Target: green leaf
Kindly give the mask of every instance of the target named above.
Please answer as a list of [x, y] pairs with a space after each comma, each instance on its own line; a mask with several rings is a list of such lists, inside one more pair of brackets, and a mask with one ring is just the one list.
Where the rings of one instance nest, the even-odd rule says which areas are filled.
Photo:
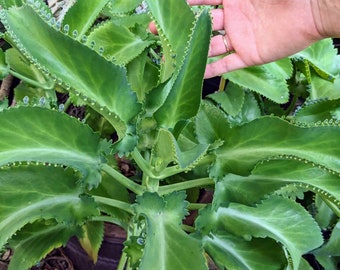
[[195, 126], [194, 130], [190, 130], [191, 132], [190, 136], [195, 133], [199, 143], [208, 144], [213, 144], [217, 142], [220, 142], [223, 137], [219, 136], [222, 134], [226, 135], [229, 131], [230, 125], [226, 120], [225, 114], [219, 109], [215, 106], [212, 105], [207, 102], [203, 102], [199, 111], [197, 115], [194, 120], [195, 122]]
[[110, 0], [94, 0], [90, 1], [84, 0], [77, 0], [67, 11], [67, 12], [63, 19], [63, 25], [69, 25], [70, 33], [73, 33], [73, 31], [77, 31], [77, 39], [80, 40], [87, 32], [92, 26], [95, 20], [99, 15], [102, 10], [105, 6]]
[[[58, 81], [66, 88], [77, 93], [91, 106], [100, 113], [105, 115], [108, 120], [115, 128], [120, 138], [127, 132], [127, 123], [139, 112], [140, 106], [137, 102], [136, 94], [131, 90], [126, 77], [126, 70], [109, 62], [88, 47], [54, 29], [41, 19], [37, 13], [29, 6], [24, 6], [20, 8], [12, 8], [7, 11], [2, 9], [2, 21], [20, 49], [32, 62]], [[30, 32], [27, 35], [27, 30], [21, 25], [29, 25]]]
[[91, 187], [97, 186], [101, 178], [100, 171], [100, 167], [103, 151], [99, 135], [94, 133], [90, 128], [76, 119], [72, 118], [66, 114], [51, 110], [38, 107], [20, 107], [5, 110], [0, 113], [0, 131], [2, 138], [0, 141], [0, 166], [17, 162], [39, 162], [69, 166], [80, 171], [86, 184]]
[[311, 74], [311, 82], [308, 90], [310, 93], [310, 99], [312, 100], [325, 99], [339, 99], [340, 97], [340, 91], [336, 84], [332, 81], [326, 80], [318, 76], [313, 72]]
[[317, 42], [310, 46], [304, 50], [294, 55], [293, 54], [293, 58], [300, 60], [301, 58], [309, 61], [322, 78], [327, 79], [333, 79], [334, 75], [339, 74], [340, 70], [339, 71], [338, 60], [339, 56], [337, 56], [337, 51], [334, 46], [331, 38], [327, 38]]
[[218, 206], [220, 203], [232, 201], [250, 205], [262, 199], [265, 195], [270, 194], [284, 186], [292, 184], [297, 187], [302, 187], [318, 193], [321, 193], [334, 202], [340, 204], [340, 176], [324, 168], [321, 168], [305, 161], [292, 158], [294, 159], [278, 159], [262, 162], [256, 166], [249, 176], [245, 177], [232, 174], [228, 174], [221, 180], [217, 181], [216, 186], [216, 192], [214, 197], [214, 201]]
[[[204, 157], [208, 149], [209, 145], [205, 144], [197, 144], [192, 147], [184, 147], [182, 150], [183, 145], [178, 144], [174, 137], [172, 133], [164, 129], [160, 129], [155, 144], [153, 148], [152, 157], [152, 166], [155, 168], [156, 172], [162, 172], [171, 162], [175, 162], [179, 165], [181, 169], [189, 170], [193, 166], [201, 159]], [[172, 153], [168, 150], [173, 151]]]
[[223, 77], [244, 88], [249, 89], [258, 93], [278, 103], [282, 104], [287, 102], [289, 97], [288, 83], [285, 81], [291, 77], [293, 68], [290, 60], [286, 58], [275, 62], [259, 66], [251, 67], [227, 73], [223, 75]]
[[12, 6], [21, 6], [23, 1], [21, 0], [0, 0], [0, 4], [2, 8], [8, 8]]
[[65, 245], [71, 236], [80, 233], [80, 228], [76, 226], [71, 226], [68, 224], [59, 224], [51, 220], [47, 221], [40, 221], [27, 225], [10, 240], [10, 246], [14, 249], [14, 253], [11, 259], [8, 270], [27, 269], [33, 266], [55, 248]]
[[235, 84], [231, 82], [229, 82], [227, 86], [227, 90], [225, 91], [221, 91], [208, 95], [207, 98], [211, 99], [220, 106], [223, 111], [228, 114], [232, 116], [236, 116], [241, 110], [243, 106], [245, 97], [245, 92], [242, 88]]
[[[223, 134], [219, 133], [220, 138], [225, 140], [224, 144], [216, 150], [217, 160], [213, 167], [211, 172], [213, 176], [220, 177], [227, 173], [232, 173], [242, 175], [248, 175], [252, 169], [260, 160], [281, 155], [288, 156], [293, 156], [308, 160], [337, 172], [340, 172], [340, 152], [334, 147], [334, 143], [340, 135], [340, 127], [332, 124], [322, 126], [300, 127], [279, 118], [269, 116], [260, 118], [239, 127], [233, 127]], [[221, 120], [220, 125], [225, 125]], [[213, 118], [209, 121], [215, 121]]]
[[103, 50], [103, 56], [114, 61], [115, 64], [120, 65], [125, 65], [142, 53], [147, 47], [155, 42], [152, 40], [143, 40], [137, 35], [132, 32], [125, 26], [116, 24], [112, 21], [107, 21], [109, 22], [103, 24], [92, 31], [88, 37], [87, 44], [89, 47], [91, 43], [95, 44], [94, 47], [97, 51]]
[[271, 197], [255, 207], [250, 207], [239, 204], [232, 203], [227, 207], [221, 207], [217, 209], [216, 216], [217, 227], [231, 232], [236, 235], [248, 238], [253, 237], [261, 237], [259, 238], [269, 237], [283, 244], [287, 249], [292, 259], [293, 267], [294, 270], [298, 269], [302, 255], [320, 246], [323, 242], [323, 240], [320, 229], [314, 220], [302, 206], [288, 199], [277, 197]]
[[131, 84], [132, 89], [136, 92], [139, 102], [143, 102], [147, 93], [157, 85], [158, 79], [159, 70], [151, 61], [146, 55], [146, 51], [130, 62], [129, 62], [127, 66], [127, 71], [129, 83]]
[[203, 270], [208, 270], [199, 241], [185, 233], [181, 228], [181, 222], [187, 212], [186, 210], [187, 202], [185, 202], [185, 193], [172, 193], [164, 197], [160, 197], [154, 193], [146, 193], [142, 196], [137, 198], [137, 203], [135, 207], [137, 214], [145, 218], [147, 223], [144, 253], [139, 268], [140, 270], [159, 269], [167, 270], [171, 269], [186, 270], [188, 269]]
[[0, 238], [0, 246], [3, 246], [9, 238], [25, 225], [41, 219], [54, 219], [58, 222], [69, 226], [69, 227], [82, 225], [87, 219], [99, 213], [93, 200], [83, 194], [84, 190], [79, 181], [79, 177], [70, 169], [66, 170], [60, 167], [52, 167], [44, 165], [33, 165], [27, 166], [23, 165], [19, 167], [4, 168], [0, 170], [0, 229], [1, 233]]
[[271, 270], [284, 269], [286, 261], [282, 248], [276, 243], [270, 239], [261, 239], [253, 238], [252, 240], [248, 241], [243, 238], [221, 232], [217, 233], [218, 234], [212, 233], [208, 236], [203, 236], [203, 244], [206, 251], [220, 269], [254, 270], [264, 270], [262, 269]]
[[104, 234], [104, 224], [103, 222], [93, 221], [88, 221], [83, 227], [84, 231], [84, 235], [83, 236], [79, 238], [80, 243], [82, 247], [87, 253], [89, 257], [93, 262], [94, 263], [96, 263], [98, 259], [98, 253], [103, 240]]
[[[179, 70], [182, 66], [182, 63], [186, 54], [187, 49], [188, 37], [191, 37], [192, 33], [192, 28], [195, 21], [195, 16], [188, 4], [184, 1], [171, 0], [165, 1], [151, 0], [147, 0], [148, 7], [155, 21], [161, 41], [163, 53], [163, 59], [160, 77], [160, 82], [165, 82], [175, 70]], [[204, 49], [207, 38], [203, 38], [202, 47]], [[169, 16], [169, 14], [177, 14], [177, 16]], [[203, 27], [204, 28], [211, 24], [210, 23]], [[181, 32], [177, 30], [181, 28]], [[203, 54], [198, 57], [201, 58]]]
[[211, 31], [210, 15], [209, 15], [208, 11], [203, 11], [195, 25], [184, 62], [173, 85], [171, 81], [165, 86], [168, 87], [171, 85], [171, 90], [161, 90], [169, 93], [163, 105], [155, 112], [154, 116], [160, 126], [165, 127], [170, 129], [174, 128], [178, 121], [188, 119], [196, 115], [199, 108], [202, 94], [201, 91], [203, 83], [203, 78], [209, 45], [209, 38]]
[[143, 237], [139, 236], [130, 236], [128, 240], [124, 242], [124, 247], [125, 245], [124, 251], [127, 255], [129, 258], [129, 264], [132, 268], [132, 270], [134, 270], [138, 269], [140, 263], [140, 259], [143, 255], [145, 240]]
[[338, 221], [336, 225], [334, 227], [331, 235], [327, 242], [326, 241], [325, 245], [313, 252], [314, 255], [321, 256], [329, 257], [332, 256], [340, 256], [340, 252], [339, 248], [340, 242], [340, 221]]
[[[11, 49], [6, 50], [6, 61], [13, 71], [19, 74], [14, 74], [20, 79], [29, 84], [33, 86], [48, 90], [54, 89], [55, 83], [50, 79], [46, 78], [42, 72], [28, 61], [18, 50], [14, 48], [9, 48]], [[35, 90], [38, 91], [38, 89]]]
[[110, 2], [111, 5], [109, 6], [112, 13], [125, 13], [131, 11], [137, 7], [142, 1], [143, 0], [111, 0]]
[[303, 106], [297, 110], [294, 116], [294, 120], [298, 122], [309, 124], [310, 123], [315, 123], [319, 121], [322, 121], [320, 122], [331, 120], [329, 119], [339, 120], [340, 118], [336, 117], [337, 115], [337, 111], [340, 105], [340, 99], [336, 99], [338, 100], [321, 100], [309, 102], [305, 102]]
[[229, 115], [227, 116], [229, 123], [230, 121], [231, 126], [237, 125], [241, 125], [245, 123], [247, 123], [260, 117], [261, 117], [262, 113], [258, 104], [258, 102], [255, 97], [253, 92], [247, 91], [245, 93], [243, 105], [240, 111], [236, 116]]

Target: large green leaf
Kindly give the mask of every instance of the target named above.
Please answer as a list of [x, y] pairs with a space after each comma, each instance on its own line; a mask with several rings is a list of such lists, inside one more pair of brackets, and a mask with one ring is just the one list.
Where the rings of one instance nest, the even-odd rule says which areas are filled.
[[292, 192], [300, 187], [309, 190], [320, 193], [335, 204], [336, 202], [340, 208], [340, 179], [339, 174], [336, 174], [324, 168], [319, 167], [299, 159], [278, 159], [262, 162], [257, 165], [250, 175], [245, 177], [232, 174], [228, 174], [221, 180], [216, 183], [216, 192], [214, 198], [215, 204], [232, 201], [250, 205], [262, 199], [265, 195], [270, 194], [284, 186], [290, 184], [294, 184], [291, 188]]
[[27, 225], [10, 240], [10, 245], [14, 252], [13, 256], [11, 259], [8, 270], [28, 269], [33, 266], [55, 248], [65, 245], [71, 236], [80, 233], [80, 227], [76, 226], [70, 226], [70, 224], [59, 224], [52, 220], [40, 221]]
[[289, 92], [288, 85], [286, 81], [292, 74], [292, 64], [289, 59], [286, 58], [275, 62], [259, 66], [251, 67], [227, 73], [223, 75], [223, 77], [243, 87], [254, 91], [278, 103], [282, 104], [287, 102], [289, 97]]
[[83, 175], [84, 179], [89, 186], [97, 186], [101, 178], [100, 171], [100, 167], [102, 151], [104, 151], [98, 134], [96, 134], [87, 126], [76, 119], [57, 111], [36, 107], [21, 107], [5, 110], [0, 113], [0, 131], [2, 139], [0, 141], [0, 167], [10, 163], [23, 162], [39, 162], [44, 163], [59, 164], [72, 167], [80, 171]]
[[216, 234], [212, 233], [208, 236], [203, 236], [203, 244], [204, 248], [219, 268], [220, 269], [254, 270], [264, 270], [262, 269], [271, 270], [284, 269], [286, 261], [282, 248], [276, 243], [270, 239], [264, 239], [254, 238], [249, 241], [241, 237], [238, 237], [231, 234], [224, 234], [220, 232]]
[[199, 241], [185, 233], [181, 228], [181, 223], [186, 211], [185, 193], [173, 193], [161, 198], [156, 193], [146, 193], [138, 198], [135, 207], [137, 214], [145, 218], [147, 223], [145, 244], [144, 253], [140, 264], [139, 269], [144, 270], [154, 269], [165, 270], [175, 269], [182, 270], [192, 269], [199, 270], [208, 270]]
[[[298, 269], [302, 255], [320, 246], [323, 242], [322, 234], [320, 229], [314, 220], [302, 206], [289, 199], [282, 198], [277, 196], [272, 196], [262, 202], [254, 207], [251, 207], [235, 203], [230, 203], [227, 208], [222, 206], [213, 211], [206, 210], [202, 212], [198, 221], [198, 225], [204, 229], [204, 225], [214, 232], [224, 230], [241, 237], [250, 240], [254, 237], [259, 238], [264, 238], [269, 237], [284, 245], [291, 257], [294, 270]], [[210, 234], [208, 230], [205, 234]]]
[[69, 227], [82, 225], [87, 219], [99, 213], [93, 200], [83, 194], [84, 189], [76, 174], [70, 169], [66, 170], [61, 167], [57, 167], [42, 165], [24, 165], [17, 167], [4, 168], [0, 170], [0, 229], [1, 233], [0, 238], [0, 246], [4, 245], [9, 238], [26, 224], [42, 219], [54, 219], [59, 223], [68, 224]]
[[137, 114], [140, 108], [135, 93], [131, 90], [127, 81], [126, 72], [124, 68], [114, 65], [86, 46], [53, 28], [49, 25], [29, 6], [24, 6], [20, 8], [13, 8], [1, 11], [1, 18], [8, 31], [19, 48], [32, 62], [43, 70], [69, 90], [78, 92], [88, 104], [105, 116], [116, 129], [120, 138], [124, 135], [127, 129], [126, 124], [129, 121]]
[[[294, 125], [282, 119], [269, 116], [260, 118], [239, 127], [233, 127], [223, 134], [219, 132], [218, 136], [225, 141], [223, 145], [216, 150], [217, 159], [212, 170], [212, 174], [217, 177], [220, 177], [227, 173], [233, 173], [243, 175], [248, 175], [256, 163], [261, 160], [275, 156], [283, 155], [288, 156], [294, 156], [305, 159], [340, 173], [340, 149], [333, 147], [340, 135], [340, 127], [332, 124], [321, 125], [317, 125], [309, 127], [302, 127]], [[220, 123], [221, 126], [229, 124], [225, 121]], [[209, 121], [215, 121], [212, 117]], [[203, 121], [200, 125], [204, 125]]]
[[[210, 16], [208, 11], [203, 11], [197, 20], [188, 47], [184, 62], [174, 83], [169, 90], [169, 93], [164, 103], [154, 115], [157, 121], [162, 127], [173, 128], [179, 120], [186, 120], [196, 115], [200, 105], [201, 97], [201, 91], [203, 82], [203, 78], [209, 45], [209, 37], [211, 33], [211, 29]], [[172, 84], [171, 81], [167, 84]]]

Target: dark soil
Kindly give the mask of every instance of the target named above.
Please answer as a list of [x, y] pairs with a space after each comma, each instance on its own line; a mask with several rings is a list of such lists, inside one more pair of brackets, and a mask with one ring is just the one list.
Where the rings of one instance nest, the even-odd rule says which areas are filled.
[[[32, 266], [31, 270], [76, 270], [73, 266], [73, 265], [71, 261], [64, 253], [62, 248], [53, 251], [44, 259], [39, 262], [33, 267]], [[7, 270], [9, 262], [12, 256], [12, 254], [11, 250], [7, 250], [4, 254], [3, 252], [1, 259], [0, 257], [0, 270]]]

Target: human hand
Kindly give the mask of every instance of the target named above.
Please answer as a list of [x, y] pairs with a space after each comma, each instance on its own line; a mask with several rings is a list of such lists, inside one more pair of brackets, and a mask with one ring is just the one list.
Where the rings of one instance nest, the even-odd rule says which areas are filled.
[[213, 77], [234, 70], [250, 66], [262, 64], [277, 60], [291, 55], [307, 47], [313, 43], [323, 38], [315, 22], [315, 10], [311, 0], [199, 0], [188, 0], [189, 5], [223, 5], [223, 8], [212, 10], [213, 24], [213, 30], [217, 31], [221, 30], [225, 31], [225, 35], [217, 35], [212, 37], [209, 52], [209, 56], [216, 56], [231, 52], [231, 53], [216, 61], [207, 65], [205, 74], [205, 78]]

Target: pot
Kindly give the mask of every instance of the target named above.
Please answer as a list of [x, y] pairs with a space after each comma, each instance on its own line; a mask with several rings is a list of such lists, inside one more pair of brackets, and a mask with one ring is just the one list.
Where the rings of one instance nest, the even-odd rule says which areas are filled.
[[72, 262], [75, 270], [115, 270], [117, 267], [124, 247], [123, 243], [126, 239], [125, 236], [125, 232], [117, 226], [109, 224], [105, 224], [105, 232], [103, 241], [101, 247], [99, 251], [98, 259], [95, 265], [88, 255], [85, 251], [84, 251], [76, 237], [71, 238], [64, 249], [64, 252]]

